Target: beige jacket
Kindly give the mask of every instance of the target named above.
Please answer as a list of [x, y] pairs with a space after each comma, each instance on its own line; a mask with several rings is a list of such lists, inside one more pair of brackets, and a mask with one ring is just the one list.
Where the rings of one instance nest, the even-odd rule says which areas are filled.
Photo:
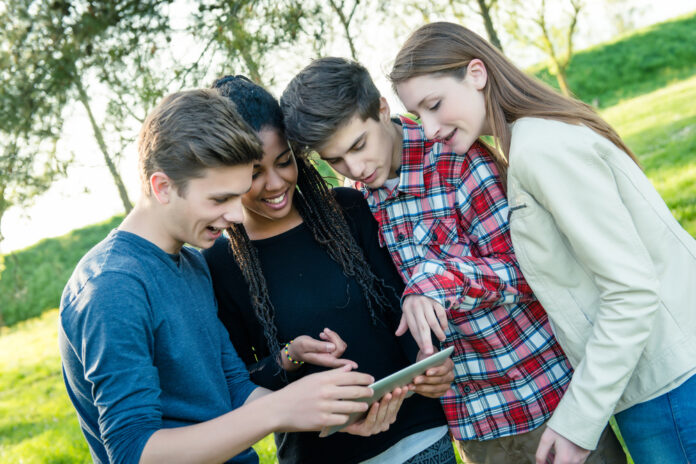
[[575, 370], [570, 386], [549, 422], [551, 428], [580, 446], [593, 450], [611, 414], [671, 390], [696, 372], [696, 241], [680, 226], [643, 172], [628, 156], [609, 141], [588, 128], [540, 118], [524, 118], [513, 123], [508, 188], [512, 241], [523, 273], [550, 317], [554, 331]]

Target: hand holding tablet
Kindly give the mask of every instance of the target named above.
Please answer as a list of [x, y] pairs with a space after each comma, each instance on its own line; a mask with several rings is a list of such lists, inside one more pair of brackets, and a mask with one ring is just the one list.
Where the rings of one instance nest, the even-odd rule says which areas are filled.
[[[432, 367], [442, 364], [453, 352], [453, 347], [449, 347], [422, 360], [408, 366], [370, 385], [374, 392], [372, 396], [368, 398], [362, 398], [355, 400], [365, 402], [371, 405], [373, 403], [380, 400], [384, 395], [392, 391], [398, 387], [404, 386], [412, 382], [415, 377], [422, 374]], [[350, 415], [348, 421], [342, 425], [332, 427], [323, 432], [321, 436], [328, 436], [355, 422], [365, 415], [365, 413], [355, 413]]]

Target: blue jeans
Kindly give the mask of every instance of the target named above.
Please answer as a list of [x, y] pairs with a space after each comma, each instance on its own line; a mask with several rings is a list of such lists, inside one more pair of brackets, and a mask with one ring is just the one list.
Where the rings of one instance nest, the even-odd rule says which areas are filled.
[[651, 400], [638, 404], [626, 410], [616, 414], [615, 418], [627, 447], [635, 464], [696, 464], [696, 374], [678, 387], [669, 392]]

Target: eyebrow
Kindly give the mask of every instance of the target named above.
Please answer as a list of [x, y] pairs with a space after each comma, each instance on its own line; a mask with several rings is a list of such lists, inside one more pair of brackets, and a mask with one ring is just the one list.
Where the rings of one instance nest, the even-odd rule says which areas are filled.
[[286, 154], [291, 151], [291, 148], [289, 147], [275, 157], [276, 160], [282, 157]]
[[347, 153], [354, 149], [356, 146], [357, 145], [365, 139], [366, 135], [366, 131], [362, 133], [354, 140], [354, 141], [350, 147], [344, 152]]

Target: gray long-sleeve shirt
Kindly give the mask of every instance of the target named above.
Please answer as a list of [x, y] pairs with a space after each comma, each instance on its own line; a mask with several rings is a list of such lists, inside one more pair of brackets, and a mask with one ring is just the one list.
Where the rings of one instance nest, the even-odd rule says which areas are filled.
[[[64, 291], [61, 303], [59, 337], [65, 383], [71, 400], [77, 411], [82, 429], [95, 462], [138, 462], [148, 438], [159, 429], [190, 425], [212, 419], [239, 407], [256, 387], [249, 379], [248, 373], [231, 345], [226, 331], [216, 316], [216, 304], [206, 263], [198, 251], [185, 247], [174, 257], [152, 243], [134, 234], [116, 230], [94, 248], [80, 261]], [[250, 448], [231, 462], [255, 463], [259, 460]]]

